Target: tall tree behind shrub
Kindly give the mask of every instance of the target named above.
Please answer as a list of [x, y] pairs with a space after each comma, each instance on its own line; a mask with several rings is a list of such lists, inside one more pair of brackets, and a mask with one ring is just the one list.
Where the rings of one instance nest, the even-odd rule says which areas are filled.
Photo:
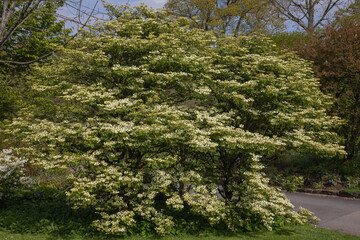
[[228, 1], [222, 0], [218, 1], [212, 0], [168, 0], [165, 5], [165, 8], [174, 12], [176, 16], [182, 17], [186, 17], [192, 20], [192, 26], [206, 30], [213, 30], [220, 33], [230, 34], [235, 36], [253, 33], [256, 32], [270, 32], [284, 28], [283, 19], [278, 17], [278, 13], [272, 4], [267, 0], [240, 0]]
[[318, 28], [330, 23], [332, 19], [336, 9], [343, 8], [347, 7], [351, 1], [345, 0], [305, 0], [307, 1], [299, 0], [269, 0], [277, 10], [281, 17], [294, 23], [298, 26], [299, 30], [304, 30], [307, 34], [312, 35]]
[[305, 43], [311, 36], [303, 32], [297, 31], [293, 31], [295, 32], [276, 32], [272, 34], [268, 35], [274, 43], [280, 48], [278, 49], [292, 50], [295, 46], [296, 45]]
[[316, 76], [320, 78], [321, 87], [324, 92], [332, 95], [335, 103], [332, 108], [328, 109], [334, 114], [342, 118], [347, 122], [339, 130], [340, 134], [345, 137], [345, 148], [348, 155], [347, 158], [352, 159], [355, 154], [359, 151], [360, 143], [360, 19], [355, 19], [344, 18], [338, 20], [336, 25], [327, 27], [322, 33], [312, 38], [305, 44], [298, 44], [294, 49], [304, 58], [313, 61], [313, 68]]
[[[29, 90], [21, 74], [25, 73], [30, 69], [29, 64], [39, 58], [50, 55], [54, 48], [54, 45], [65, 43], [65, 37], [69, 35], [70, 30], [63, 30], [64, 22], [57, 19], [56, 14], [57, 9], [64, 4], [64, 1], [0, 1], [1, 34], [0, 57], [0, 129], [4, 119], [9, 119], [17, 114], [16, 112], [23, 104], [24, 95], [27, 95]], [[0, 148], [5, 147], [2, 143], [2, 136], [0, 136]]]
[[262, 175], [261, 156], [267, 156], [286, 149], [329, 155], [342, 154], [342, 147], [338, 145], [338, 138], [332, 129], [339, 125], [338, 118], [326, 115], [326, 109], [331, 103], [330, 98], [320, 92], [318, 80], [313, 75], [309, 64], [292, 53], [278, 52], [273, 42], [264, 37], [215, 37], [214, 33], [190, 28], [190, 19], [176, 18], [164, 11], [154, 12], [144, 7], [132, 9], [124, 7], [119, 8], [109, 5], [112, 20], [93, 26], [90, 31], [85, 31], [65, 48], [60, 46], [58, 57], [47, 65], [34, 67], [33, 73], [29, 78], [38, 94], [39, 104], [24, 109], [22, 116], [9, 124], [3, 134], [17, 134], [29, 147], [15, 149], [19, 154], [23, 154], [46, 169], [61, 170], [68, 174], [73, 184], [67, 195], [79, 207], [94, 207], [101, 217], [93, 223], [97, 228], [108, 233], [123, 233], [136, 227], [139, 222], [147, 222], [160, 234], [166, 234], [180, 221], [179, 217], [189, 212], [205, 220], [208, 225], [222, 225], [233, 231], [247, 229], [272, 228], [285, 223], [305, 223], [308, 219], [306, 214], [293, 212], [291, 203], [276, 189], [268, 186], [268, 180]]

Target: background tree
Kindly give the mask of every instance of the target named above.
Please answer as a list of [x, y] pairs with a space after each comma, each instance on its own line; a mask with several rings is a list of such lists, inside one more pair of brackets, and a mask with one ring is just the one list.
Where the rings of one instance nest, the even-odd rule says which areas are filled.
[[23, 80], [20, 75], [29, 69], [29, 63], [49, 55], [57, 44], [64, 44], [66, 37], [71, 30], [63, 30], [64, 22], [58, 20], [55, 16], [58, 7], [63, 6], [63, 1], [47, 1], [46, 3], [41, 1], [1, 1], [0, 6], [1, 26], [0, 31], [1, 35], [0, 48], [0, 108], [0, 120], [11, 117], [21, 105], [20, 100], [24, 98], [23, 90], [27, 89]]
[[[3, 45], [7, 42], [10, 37], [16, 30], [35, 10], [39, 8], [39, 7], [43, 0], [16, 1], [18, 0], [3, 0], [0, 6], [2, 11], [0, 26], [0, 50]], [[18, 15], [15, 20], [13, 20], [14, 16]], [[18, 14], [14, 13], [18, 10]]]
[[195, 27], [206, 30], [214, 30], [219, 32], [231, 34], [235, 36], [242, 34], [247, 34], [258, 31], [263, 32], [272, 31], [283, 27], [281, 19], [279, 19], [275, 10], [268, 0], [233, 0], [229, 1], [221, 0], [168, 0], [164, 7], [174, 12], [177, 16], [186, 17], [192, 20]]
[[[93, 11], [89, 13], [82, 9], [82, 1], [62, 0], [53, 0], [49, 1], [39, 0], [5, 0], [0, 3], [0, 50], [3, 54], [1, 56], [0, 63], [24, 65], [32, 63], [35, 60], [39, 60], [50, 55], [51, 51], [44, 52], [44, 49], [37, 49], [37, 44], [51, 46], [51, 43], [58, 43], [59, 40], [65, 41], [66, 33], [62, 32], [63, 21], [56, 22], [59, 18], [85, 25], [82, 22], [82, 15], [92, 15]], [[60, 15], [56, 11], [63, 6], [74, 8], [77, 12], [76, 16], [72, 18]], [[26, 52], [17, 55], [17, 58], [22, 55], [25, 59], [20, 60], [12, 58], [9, 54], [16, 52], [19, 48]], [[37, 37], [35, 42], [31, 37]], [[49, 41], [45, 45], [43, 41]], [[27, 53], [26, 51], [32, 51], [32, 53]], [[34, 59], [34, 54], [38, 57]], [[9, 55], [4, 55], [5, 52]]]
[[346, 120], [346, 124], [340, 129], [339, 133], [345, 137], [345, 148], [348, 155], [347, 159], [351, 160], [359, 150], [360, 144], [360, 51], [360, 44], [359, 40], [360, 32], [360, 24], [359, 19], [351, 19], [346, 18], [338, 20], [336, 25], [327, 27], [320, 36], [316, 36], [310, 39], [306, 44], [298, 45], [295, 48], [301, 56], [314, 62], [314, 73], [321, 79], [321, 87], [323, 91], [332, 95], [335, 103], [331, 110], [332, 113]]
[[[71, 39], [70, 32], [73, 30], [64, 28], [66, 22], [71, 21], [83, 25], [87, 23], [86, 21], [93, 12], [82, 8], [81, 1], [63, 0], [53, 0], [49, 1], [39, 0], [29, 0], [25, 1], [13, 0], [0, 1], [0, 96], [0, 126], [2, 120], [9, 118], [15, 115], [17, 109], [23, 106], [24, 100], [29, 93], [29, 89], [22, 76], [28, 71], [30, 64], [49, 58], [54, 52], [55, 46], [60, 45], [64, 45]], [[62, 16], [57, 13], [60, 7], [69, 7], [80, 13], [71, 18]], [[85, 21], [83, 15], [86, 15]]]
[[335, 12], [336, 8], [342, 7], [350, 1], [338, 0], [275, 0], [269, 0], [273, 5], [285, 19], [295, 23], [301, 29], [312, 35], [314, 31], [317, 27], [321, 27], [325, 24], [330, 23], [332, 17]]
[[285, 49], [286, 50], [291, 50], [298, 44], [303, 44], [303, 43], [308, 41], [308, 39], [312, 37], [305, 32], [299, 31], [288, 32], [284, 31], [285, 32], [275, 32], [269, 35], [269, 36], [275, 44], [279, 47], [280, 51]]
[[337, 12], [338, 19], [339, 18], [355, 18], [359, 19], [360, 17], [360, 1], [358, 0], [354, 0], [348, 7], [341, 9]]

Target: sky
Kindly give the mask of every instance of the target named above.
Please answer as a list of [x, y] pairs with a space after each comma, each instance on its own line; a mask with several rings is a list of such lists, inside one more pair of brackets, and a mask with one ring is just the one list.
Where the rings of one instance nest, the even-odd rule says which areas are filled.
[[[117, 5], [121, 5], [128, 4], [133, 7], [134, 6], [140, 5], [142, 3], [155, 9], [164, 7], [164, 6], [167, 1], [168, 0], [105, 0], [108, 2]], [[90, 12], [93, 8], [97, 0], [82, 0], [83, 8], [88, 12]], [[59, 13], [68, 17], [74, 16], [74, 10], [64, 8], [64, 9], [60, 10]], [[288, 21], [285, 25], [286, 25], [287, 31], [292, 31], [296, 30], [297, 25], [293, 23]], [[96, 8], [96, 12], [100, 12], [104, 13], [106, 11], [105, 10], [101, 1], [102, 0], [99, 0]], [[68, 26], [71, 27], [72, 23]]]
[[[104, 0], [107, 2], [117, 5], [123, 5], [128, 4], [133, 7], [134, 6], [141, 5], [139, 4], [143, 3], [146, 5], [155, 9], [164, 7], [164, 6], [167, 1], [168, 0]], [[88, 13], [92, 10], [97, 1], [98, 0], [82, 0], [83, 8], [84, 6]], [[68, 16], [69, 17], [74, 16], [73, 14], [74, 10], [68, 9], [63, 9], [58, 12], [62, 15]], [[96, 12], [100, 12], [104, 13], [106, 11], [105, 10], [101, 1], [102, 0], [99, 0], [97, 5], [96, 8]], [[291, 30], [295, 30], [291, 25], [291, 23], [287, 23], [287, 28]], [[73, 28], [77, 28], [72, 24], [67, 23], [67, 27]]]
[[[164, 6], [167, 0], [107, 0], [105, 1], [116, 5], [123, 5], [128, 3], [130, 6], [134, 6], [139, 5], [142, 3], [154, 8], [154, 9], [161, 8]], [[90, 8], [92, 8], [97, 1], [98, 0], [83, 0], [83, 4]], [[104, 8], [103, 7], [101, 1], [99, 0], [98, 6], [100, 10]]]
[[[145, 3], [147, 5], [152, 7], [156, 9], [157, 8], [161, 8], [165, 5], [166, 1], [167, 0], [128, 0], [129, 4], [134, 6], [139, 4], [141, 3]], [[115, 3], [122, 2], [126, 2], [128, 1], [120, 0], [113, 0], [108, 2]]]
[[[165, 4], [167, 0], [106, 0], [106, 2], [111, 3], [117, 5], [123, 5], [127, 4], [133, 7], [139, 5], [143, 3], [146, 5], [155, 9], [164, 7]], [[82, 10], [86, 11], [87, 13], [91, 12], [97, 2], [98, 2], [96, 6], [95, 12], [98, 13], [105, 13], [105, 10], [101, 0], [97, 1], [98, 0], [82, 0]], [[76, 14], [76, 10], [73, 9], [69, 7], [62, 7], [58, 12], [59, 14], [68, 18], [75, 18]], [[75, 24], [70, 21], [66, 21], [66, 27], [74, 29], [76, 31], [79, 26], [79, 25]], [[87, 17], [85, 15], [83, 19], [82, 17], [82, 22], [85, 22]], [[95, 15], [100, 17], [103, 15], [101, 14], [97, 14]]]

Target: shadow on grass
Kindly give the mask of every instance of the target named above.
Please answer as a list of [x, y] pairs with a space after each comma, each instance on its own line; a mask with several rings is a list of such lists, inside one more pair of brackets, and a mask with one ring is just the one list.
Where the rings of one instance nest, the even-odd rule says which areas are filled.
[[[90, 224], [99, 217], [93, 209], [82, 209], [74, 210], [67, 204], [65, 196], [48, 197], [40, 196], [22, 196], [0, 201], [0, 231], [6, 231], [14, 233], [28, 234], [44, 234], [49, 235], [49, 239], [72, 239], [76, 236], [81, 236], [81, 239], [121, 239], [121, 236], [111, 236], [100, 233]], [[214, 236], [224, 239], [237, 237], [239, 234], [244, 236], [255, 237], [261, 235], [261, 231], [236, 233], [230, 231], [221, 225], [216, 227], [207, 226], [206, 221], [198, 216], [193, 214], [188, 211], [187, 215], [183, 212], [173, 213], [174, 219], [178, 219], [175, 224], [177, 227], [169, 235], [178, 236], [182, 234], [188, 234], [202, 239], [208, 236]], [[154, 226], [143, 221], [139, 221], [139, 226], [132, 234], [137, 236], [142, 235], [143, 231], [147, 235], [147, 239], [159, 239], [151, 230]], [[290, 236], [295, 234], [295, 231], [289, 228], [274, 229], [274, 233], [279, 236]]]
[[50, 198], [44, 199], [40, 197], [28, 198], [20, 197], [1, 201], [0, 206], [0, 230], [16, 233], [23, 233], [50, 234], [52, 239], [60, 238], [61, 239], [71, 239], [71, 235], [93, 236], [99, 234], [91, 225], [92, 221], [98, 217], [92, 209], [84, 209], [74, 210], [66, 203], [65, 198], [58, 198], [52, 199]]
[[295, 234], [296, 232], [296, 231], [292, 229], [282, 228], [283, 229], [278, 229], [274, 231], [276, 233], [274, 234], [285, 236], [290, 236]]

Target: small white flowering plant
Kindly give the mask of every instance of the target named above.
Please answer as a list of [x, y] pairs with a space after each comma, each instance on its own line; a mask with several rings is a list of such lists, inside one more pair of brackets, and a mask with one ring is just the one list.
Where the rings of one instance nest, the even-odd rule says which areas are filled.
[[30, 187], [32, 183], [32, 179], [26, 175], [26, 170], [25, 166], [27, 159], [17, 157], [13, 155], [11, 149], [4, 149], [0, 151], [0, 199], [5, 197], [9, 194], [13, 192], [18, 188], [23, 187]]

